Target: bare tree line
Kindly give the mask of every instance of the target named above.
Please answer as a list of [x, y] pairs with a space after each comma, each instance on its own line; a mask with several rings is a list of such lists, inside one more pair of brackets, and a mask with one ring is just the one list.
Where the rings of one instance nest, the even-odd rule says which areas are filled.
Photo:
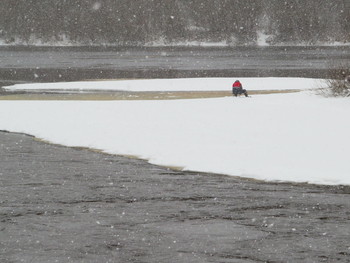
[[161, 40], [166, 43], [193, 41], [215, 42], [220, 41], [238, 45], [255, 44], [260, 33], [265, 35], [270, 44], [292, 43], [297, 44], [315, 44], [325, 42], [350, 42], [350, 0], [336, 0], [332, 1], [318, 0], [174, 0], [7, 0], [1, 0], [0, 7], [0, 39], [10, 43], [18, 41], [29, 43], [33, 39], [45, 42], [58, 42], [66, 39], [74, 43], [92, 44], [139, 45]]

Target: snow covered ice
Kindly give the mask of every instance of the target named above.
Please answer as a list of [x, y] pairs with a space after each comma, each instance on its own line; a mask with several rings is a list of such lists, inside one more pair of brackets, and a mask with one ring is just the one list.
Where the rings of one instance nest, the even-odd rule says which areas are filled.
[[[211, 91], [230, 90], [232, 83], [235, 79], [229, 78], [181, 78], [177, 79], [143, 79], [137, 80], [99, 81], [64, 83], [56, 82], [58, 83], [32, 84], [19, 84], [12, 86], [6, 88], [14, 91], [33, 90], [78, 90], [111, 90], [134, 91]], [[245, 87], [251, 90], [277, 90], [300, 89], [310, 89], [320, 87], [322, 84], [322, 80], [318, 79], [292, 78], [285, 79], [272, 77], [270, 78], [239, 78]]]
[[[350, 111], [349, 98], [325, 98], [317, 95], [311, 90], [319, 87], [321, 80], [297, 78], [239, 78], [247, 90], [302, 89], [302, 92], [264, 95], [255, 95], [251, 98], [235, 98], [231, 97], [187, 100], [115, 101], [0, 101], [0, 130], [27, 133], [56, 144], [87, 147], [98, 149], [111, 154], [133, 155], [155, 164], [181, 168], [187, 170], [209, 172], [272, 181], [304, 182], [319, 184], [350, 184], [348, 157], [350, 153], [350, 123], [347, 116]], [[149, 90], [229, 90], [234, 79], [210, 79], [144, 80], [135, 80], [40, 84], [24, 84], [6, 88], [13, 90], [33, 89], [112, 90], [144, 91]]]

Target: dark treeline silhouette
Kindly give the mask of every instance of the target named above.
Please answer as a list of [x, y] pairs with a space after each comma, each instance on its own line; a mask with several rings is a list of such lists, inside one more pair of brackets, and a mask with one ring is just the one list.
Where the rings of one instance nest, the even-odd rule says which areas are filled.
[[160, 41], [168, 44], [191, 41], [212, 42], [223, 42], [234, 45], [255, 45], [261, 35], [270, 44], [313, 44], [350, 41], [350, 0], [337, 0], [331, 1], [317, 0], [180, 0], [30, 0], [1, 0], [0, 7], [0, 39], [8, 43], [20, 43], [29, 44], [38, 41], [45, 43], [70, 42], [74, 44], [85, 44], [140, 45]]

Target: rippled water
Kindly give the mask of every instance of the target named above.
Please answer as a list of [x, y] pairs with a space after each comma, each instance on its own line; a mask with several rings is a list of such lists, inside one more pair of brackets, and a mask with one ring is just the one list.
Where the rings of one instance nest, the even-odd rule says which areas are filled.
[[323, 77], [327, 71], [329, 66], [343, 64], [350, 60], [350, 46], [346, 47], [248, 47], [226, 48], [183, 47], [171, 48], [122, 48], [72, 47], [68, 48], [36, 47], [0, 47], [0, 80], [53, 81], [111, 78], [156, 78], [189, 77], [272, 76]]

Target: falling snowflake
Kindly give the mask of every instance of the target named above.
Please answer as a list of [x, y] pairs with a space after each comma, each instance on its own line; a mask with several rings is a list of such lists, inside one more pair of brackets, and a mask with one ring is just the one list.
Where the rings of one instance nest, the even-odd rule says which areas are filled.
[[100, 9], [102, 5], [100, 2], [95, 2], [92, 7], [93, 10], [96, 11]]

